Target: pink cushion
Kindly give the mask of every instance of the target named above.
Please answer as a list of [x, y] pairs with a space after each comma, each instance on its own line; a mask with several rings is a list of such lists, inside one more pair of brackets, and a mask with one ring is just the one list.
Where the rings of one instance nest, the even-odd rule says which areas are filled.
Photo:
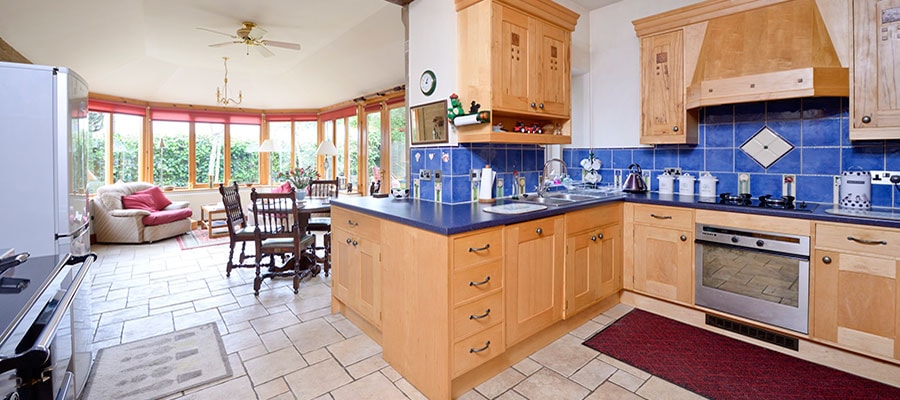
[[272, 189], [271, 193], [289, 193], [292, 187], [290, 183], [288, 182], [284, 182], [283, 184], [278, 187]]
[[155, 210], [151, 211], [161, 210], [173, 203], [166, 196], [162, 191], [158, 186], [153, 186], [153, 187], [140, 191], [135, 192], [135, 194], [148, 194], [152, 196], [153, 202], [155, 206]]
[[159, 225], [191, 217], [192, 215], [192, 210], [188, 208], [183, 209], [165, 210], [152, 212], [151, 214], [143, 217], [142, 222], [146, 225], [150, 226], [155, 225]]
[[152, 195], [145, 193], [137, 193], [130, 195], [122, 196], [121, 200], [124, 209], [138, 209], [153, 212], [157, 211], [155, 203]]

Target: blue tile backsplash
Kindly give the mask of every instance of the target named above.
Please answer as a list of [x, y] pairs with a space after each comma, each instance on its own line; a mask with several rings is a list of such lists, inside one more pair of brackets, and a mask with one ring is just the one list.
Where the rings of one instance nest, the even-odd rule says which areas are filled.
[[[769, 193], [781, 196], [781, 174], [797, 174], [797, 196], [799, 200], [829, 203], [833, 203], [834, 177], [844, 170], [857, 167], [866, 170], [900, 170], [900, 140], [850, 142], [849, 137], [848, 98], [827, 97], [784, 100], [709, 107], [702, 109], [698, 145], [658, 145], [654, 148], [593, 148], [594, 155], [603, 161], [602, 182], [612, 182], [615, 169], [626, 169], [632, 163], [638, 163], [643, 169], [652, 171], [651, 190], [658, 190], [658, 180], [654, 178], [667, 167], [678, 167], [696, 177], [700, 171], [708, 171], [718, 178], [717, 193], [737, 192], [737, 173], [749, 173], [751, 178], [751, 192], [756, 195]], [[766, 169], [761, 166], [739, 148], [739, 147], [766, 125], [795, 147]], [[872, 185], [873, 206], [900, 208], [900, 193], [891, 185]], [[564, 148], [563, 159], [570, 165], [576, 165], [592, 150], [585, 148]], [[580, 169], [569, 169], [573, 179], [580, 179]]]
[[[737, 192], [737, 173], [749, 173], [751, 178], [751, 192], [756, 195], [768, 193], [780, 196], [782, 174], [797, 174], [797, 196], [800, 201], [833, 203], [834, 177], [844, 170], [858, 167], [864, 170], [900, 170], [900, 140], [850, 142], [849, 137], [848, 98], [826, 97], [783, 100], [708, 107], [701, 110], [698, 145], [658, 145], [654, 147], [624, 148], [563, 148], [563, 159], [570, 166], [569, 173], [573, 179], [581, 179], [580, 161], [591, 151], [603, 162], [601, 173], [604, 184], [613, 182], [614, 169], [626, 169], [632, 162], [651, 172], [651, 190], [659, 190], [656, 176], [668, 167], [680, 167], [683, 171], [695, 176], [701, 171], [708, 171], [718, 178], [717, 193]], [[411, 178], [417, 178], [420, 169], [439, 170], [443, 173], [439, 201], [446, 203], [462, 203], [474, 201], [469, 169], [481, 169], [488, 163], [503, 181], [503, 196], [512, 194], [512, 171], [517, 171], [526, 178], [526, 189], [532, 191], [536, 187], [545, 156], [544, 147], [536, 145], [477, 144], [463, 144], [456, 146], [410, 148]], [[767, 168], [763, 168], [739, 147], [766, 125], [795, 147]], [[873, 206], [900, 208], [900, 193], [891, 185], [872, 185]], [[435, 181], [420, 181], [420, 198], [436, 201]]]

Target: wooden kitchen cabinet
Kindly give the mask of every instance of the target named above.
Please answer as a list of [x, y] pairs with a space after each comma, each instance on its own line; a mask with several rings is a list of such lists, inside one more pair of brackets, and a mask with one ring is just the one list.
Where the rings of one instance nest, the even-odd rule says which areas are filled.
[[622, 204], [613, 204], [566, 214], [566, 238], [565, 281], [566, 302], [564, 309], [564, 319], [574, 315], [601, 300], [618, 292], [622, 287], [622, 227], [621, 222]]
[[332, 213], [333, 227], [332, 240], [333, 274], [332, 285], [334, 297], [338, 299], [347, 307], [353, 310], [376, 328], [381, 328], [381, 289], [382, 259], [380, 238], [380, 222], [373, 218], [341, 209], [334, 209]]
[[563, 215], [529, 221], [506, 226], [504, 230], [504, 244], [506, 252], [504, 264], [505, 272], [506, 326], [506, 345], [511, 346], [549, 326], [561, 319], [564, 306], [564, 271], [565, 219]]
[[852, 4], [853, 12], [853, 57], [851, 69], [851, 90], [852, 94], [850, 111], [852, 123], [850, 129], [850, 140], [896, 139], [900, 138], [900, 0], [853, 0]]
[[683, 31], [679, 30], [640, 38], [641, 56], [641, 114], [642, 126], [640, 142], [648, 144], [696, 144], [698, 139], [697, 121], [694, 113], [688, 114], [685, 110], [685, 90], [683, 38]]
[[[491, 110], [491, 123], [458, 127], [459, 142], [493, 142], [567, 144], [571, 142], [571, 74], [570, 37], [578, 17], [575, 13], [555, 3], [543, 1], [469, 0], [456, 0], [458, 15], [459, 81], [461, 86], [458, 93], [465, 106], [474, 100], [482, 105], [481, 110]], [[539, 134], [527, 134], [511, 132], [518, 121], [528, 126], [552, 127], [552, 131]], [[492, 125], [501, 124], [510, 132], [493, 132]]]
[[813, 298], [812, 335], [815, 339], [822, 340], [853, 350], [888, 358], [900, 360], [900, 280], [900, 230], [827, 223], [817, 223], [815, 230], [815, 246], [812, 259]]
[[693, 304], [694, 236], [693, 209], [684, 208], [637, 204], [626, 204], [625, 226], [632, 226], [626, 233], [625, 243], [630, 243], [625, 262], [625, 273], [632, 276], [632, 289], [652, 296], [689, 305]]

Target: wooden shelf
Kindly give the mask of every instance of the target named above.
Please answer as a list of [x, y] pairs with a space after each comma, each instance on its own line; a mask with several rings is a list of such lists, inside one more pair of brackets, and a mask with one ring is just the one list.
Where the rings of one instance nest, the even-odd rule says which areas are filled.
[[571, 136], [547, 134], [532, 134], [509, 132], [486, 132], [480, 131], [473, 133], [466, 133], [460, 130], [458, 142], [463, 143], [484, 143], [488, 142], [507, 143], [538, 144], [571, 144]]

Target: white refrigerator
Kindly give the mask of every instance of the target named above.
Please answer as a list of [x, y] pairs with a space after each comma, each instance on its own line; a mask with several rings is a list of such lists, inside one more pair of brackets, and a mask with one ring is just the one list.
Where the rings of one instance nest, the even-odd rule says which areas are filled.
[[87, 166], [90, 137], [88, 131], [88, 88], [84, 80], [67, 68], [0, 62], [0, 177], [0, 248], [14, 248], [16, 252], [28, 252], [32, 256], [56, 255], [58, 260], [67, 254], [82, 255], [89, 251], [89, 206], [87, 188]]

